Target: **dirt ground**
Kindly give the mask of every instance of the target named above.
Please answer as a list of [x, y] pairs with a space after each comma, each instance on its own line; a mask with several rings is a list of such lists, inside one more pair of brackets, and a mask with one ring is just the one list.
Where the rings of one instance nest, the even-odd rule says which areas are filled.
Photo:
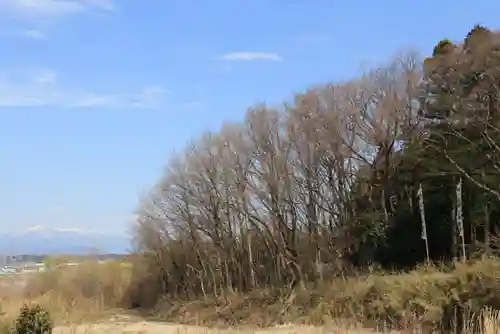
[[341, 329], [331, 326], [325, 327], [321, 327], [285, 325], [267, 329], [246, 329], [242, 328], [217, 330], [218, 329], [210, 329], [202, 327], [182, 325], [169, 323], [148, 321], [120, 316], [116, 319], [112, 319], [96, 324], [83, 324], [64, 327], [56, 327], [53, 334], [199, 334], [231, 334], [235, 333], [248, 334], [252, 333], [261, 334], [284, 334], [288, 333], [315, 334], [347, 333], [358, 334], [373, 334], [377, 332], [373, 331], [356, 329], [351, 330]]
[[341, 333], [364, 334], [373, 334], [373, 331], [339, 329], [322, 327], [298, 326], [286, 326], [267, 329], [227, 329], [221, 330], [209, 329], [201, 327], [190, 326], [162, 323], [142, 321], [134, 323], [119, 322], [111, 323], [104, 323], [92, 325], [82, 325], [67, 327], [58, 327], [54, 330], [54, 334], [199, 334], [231, 334], [235, 333], [248, 334], [252, 333], [259, 334], [285, 334], [289, 333], [306, 334], [326, 334]]
[[222, 334], [241, 333], [245, 334], [256, 333], [262, 334], [281, 333], [279, 334], [292, 333], [316, 334], [325, 333], [348, 333], [345, 331], [340, 331], [328, 330], [324, 328], [317, 328], [302, 326], [296, 326], [257, 330], [240, 330], [236, 329], [218, 330], [209, 329], [201, 327], [190, 326], [142, 321], [134, 323], [119, 322], [111, 323], [104, 323], [92, 325], [82, 325], [67, 327], [59, 327], [55, 329], [54, 334], [193, 334], [197, 333], [212, 334]]

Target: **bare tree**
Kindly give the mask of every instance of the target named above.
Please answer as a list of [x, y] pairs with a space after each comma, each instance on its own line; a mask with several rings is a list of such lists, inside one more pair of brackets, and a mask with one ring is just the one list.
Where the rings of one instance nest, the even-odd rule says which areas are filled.
[[[365, 183], [370, 185], [366, 191], [375, 212], [378, 207], [372, 198], [380, 196], [388, 203], [391, 192], [389, 179], [397, 166], [396, 147], [415, 127], [413, 103], [418, 81], [418, 61], [411, 54], [398, 58], [388, 65], [365, 74], [362, 78], [344, 84], [320, 86], [298, 95], [292, 103], [276, 109], [261, 104], [250, 109], [243, 124], [225, 124], [219, 133], [206, 133], [188, 147], [183, 154], [171, 160], [162, 178], [140, 206], [136, 240], [158, 265], [164, 294], [185, 297], [213, 294], [219, 296], [229, 291], [245, 291], [257, 288], [278, 288], [298, 286], [327, 279], [337, 274], [344, 255], [352, 250], [351, 230], [359, 219], [359, 203], [355, 197], [357, 187]], [[385, 216], [390, 215], [390, 208], [383, 207]]]

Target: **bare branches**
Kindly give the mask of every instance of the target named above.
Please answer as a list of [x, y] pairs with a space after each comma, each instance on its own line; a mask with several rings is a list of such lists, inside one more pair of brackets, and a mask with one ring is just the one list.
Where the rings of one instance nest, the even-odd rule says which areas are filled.
[[[174, 294], [188, 281], [194, 294], [218, 294], [228, 290], [246, 290], [261, 287], [286, 287], [326, 279], [342, 260], [342, 255], [352, 242], [346, 232], [357, 220], [359, 206], [357, 189], [361, 183], [377, 178], [375, 171], [383, 171], [384, 176], [377, 184], [384, 192], [396, 164], [395, 155], [397, 143], [410, 135], [417, 122], [414, 104], [418, 94], [419, 66], [414, 54], [409, 53], [380, 68], [370, 71], [358, 80], [339, 85], [325, 85], [296, 96], [294, 102], [279, 109], [260, 105], [250, 109], [243, 124], [226, 124], [218, 134], [207, 133], [194, 143], [181, 158], [173, 159], [160, 182], [140, 211], [138, 239], [144, 239], [144, 248], [159, 254], [170, 285], [163, 292]], [[171, 272], [182, 272], [173, 278]]]

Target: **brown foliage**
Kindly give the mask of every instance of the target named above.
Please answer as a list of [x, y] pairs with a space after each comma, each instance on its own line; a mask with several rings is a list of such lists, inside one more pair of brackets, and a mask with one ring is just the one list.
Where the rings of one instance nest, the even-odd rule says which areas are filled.
[[393, 155], [398, 141], [410, 135], [417, 123], [415, 103], [421, 71], [414, 55], [410, 53], [396, 58], [390, 63], [365, 74], [358, 80], [344, 84], [326, 85], [296, 96], [295, 101], [280, 108], [259, 105], [250, 109], [243, 124], [226, 124], [219, 133], [207, 133], [192, 143], [186, 151], [171, 160], [162, 179], [141, 205], [136, 230], [139, 249], [147, 253], [157, 275], [157, 295], [163, 294], [186, 298], [222, 296], [228, 291], [239, 292], [268, 288], [278, 289], [304, 285], [307, 281], [318, 284], [339, 274], [345, 266], [344, 255], [357, 244], [348, 235], [348, 228], [356, 212], [351, 190], [359, 181], [359, 168], [367, 169], [364, 177], [371, 179], [374, 170], [383, 183], [393, 171], [395, 162]]

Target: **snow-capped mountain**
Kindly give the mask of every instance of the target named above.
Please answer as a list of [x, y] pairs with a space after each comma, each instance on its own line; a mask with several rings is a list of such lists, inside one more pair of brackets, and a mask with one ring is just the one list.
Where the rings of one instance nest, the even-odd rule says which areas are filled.
[[23, 231], [14, 233], [0, 234], [0, 254], [77, 254], [104, 253], [123, 254], [128, 252], [130, 242], [127, 236], [104, 233], [74, 228], [52, 228], [41, 226], [35, 226]]

